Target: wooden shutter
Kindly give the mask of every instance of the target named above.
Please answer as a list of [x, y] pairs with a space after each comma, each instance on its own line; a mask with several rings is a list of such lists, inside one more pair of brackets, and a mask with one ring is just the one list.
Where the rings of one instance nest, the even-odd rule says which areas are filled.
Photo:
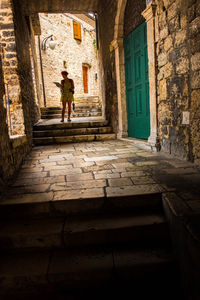
[[81, 41], [81, 24], [79, 22], [73, 21], [73, 27], [74, 35], [74, 39], [76, 39]]

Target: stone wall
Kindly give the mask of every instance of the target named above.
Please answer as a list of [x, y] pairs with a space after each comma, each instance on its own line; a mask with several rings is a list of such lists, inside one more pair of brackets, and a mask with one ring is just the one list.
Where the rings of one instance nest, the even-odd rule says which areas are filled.
[[131, 1], [133, 0], [128, 0], [126, 6], [124, 18], [124, 35], [125, 37], [129, 35], [134, 29], [145, 21], [145, 20], [141, 14], [141, 13], [146, 7], [146, 0], [139, 0]]
[[9, 181], [17, 171], [19, 167], [29, 150], [30, 149], [27, 142], [26, 136], [15, 137], [11, 138], [9, 137], [8, 128], [6, 122], [6, 111], [4, 106], [3, 99], [5, 92], [4, 85], [4, 81], [2, 65], [1, 56], [0, 57], [0, 191], [2, 191], [5, 186], [9, 183]]
[[[12, 1], [13, 6], [12, 7], [10, 1], [4, 0], [6, 1], [1, 2], [0, 8], [1, 18], [0, 16], [1, 28], [0, 34], [1, 38], [1, 46], [0, 83], [0, 184], [1, 188], [9, 183], [19, 168], [23, 160], [31, 149], [32, 141], [32, 126], [35, 121], [37, 121], [37, 116], [33, 115], [35, 105], [34, 98], [31, 62], [30, 61], [30, 40], [31, 36], [28, 21], [22, 13], [18, 1]], [[9, 82], [9, 87], [10, 97], [13, 101], [12, 109], [14, 110], [14, 116], [16, 116], [16, 121], [14, 129], [14, 133], [21, 135], [8, 136], [9, 134], [6, 119], [6, 113], [4, 101], [5, 89], [5, 83]], [[15, 118], [11, 119], [14, 123]]]
[[[0, 12], [1, 40], [2, 52], [2, 59], [5, 83], [8, 84], [8, 90], [9, 98], [13, 101], [10, 107], [11, 115], [12, 130], [12, 134], [24, 134], [24, 119], [22, 107], [21, 96], [21, 91], [19, 82], [19, 78], [17, 72], [18, 65], [16, 49], [15, 31], [14, 30], [13, 15], [12, 4], [10, 0], [6, 0], [2, 2], [1, 1]], [[7, 93], [7, 87], [6, 89], [6, 95]]]
[[[56, 106], [60, 105], [60, 90], [55, 86], [53, 82], [59, 82], [62, 78], [60, 71], [67, 70], [70, 78], [74, 79], [75, 91], [74, 97], [77, 98], [91, 96], [99, 96], [99, 72], [96, 47], [95, 44], [96, 36], [94, 20], [92, 26], [83, 20], [78, 18], [78, 15], [66, 14], [40, 14], [41, 34], [40, 41], [52, 34], [56, 40], [56, 46], [54, 50], [52, 50], [48, 47], [49, 39], [46, 44], [46, 50], [41, 50], [45, 90], [46, 100], [47, 106]], [[74, 39], [73, 32], [73, 19], [81, 24], [81, 41]], [[85, 65], [88, 69], [88, 93], [84, 93], [83, 83], [82, 66]], [[40, 64], [39, 53], [38, 54], [38, 65]], [[38, 46], [38, 39], [36, 39], [37, 48]], [[95, 73], [97, 73], [97, 79], [95, 79]]]
[[105, 94], [105, 108], [106, 118], [108, 119], [114, 130], [117, 134], [118, 122], [118, 111], [117, 92], [116, 83], [115, 60], [115, 53], [111, 47], [111, 43], [114, 37], [114, 29], [115, 19], [117, 8], [117, 0], [102, 0], [99, 4], [99, 12], [98, 16], [99, 30], [99, 53], [102, 63], [101, 68], [103, 85], [102, 89], [104, 90]]
[[200, 163], [200, 79], [200, 37], [200, 2], [197, 0], [163, 0], [157, 2], [157, 14], [156, 18], [157, 30], [156, 34], [157, 44], [157, 67], [158, 71], [157, 75], [158, 111], [158, 122], [159, 134], [162, 150], [175, 156], [182, 158], [191, 160]]
[[32, 74], [31, 55], [32, 54], [31, 47], [31, 30], [29, 20], [30, 19], [24, 16], [20, 6], [17, 0], [13, 0], [14, 8], [15, 33], [18, 64], [17, 72], [18, 72], [20, 84], [21, 92], [20, 96], [23, 108], [25, 129], [25, 132], [28, 138], [29, 143], [32, 144], [32, 127], [34, 123], [38, 120], [38, 115], [35, 114], [35, 106], [37, 105], [35, 97], [34, 88], [33, 78]]
[[5, 92], [4, 85], [3, 72], [2, 68], [1, 55], [0, 58], [0, 191], [2, 186], [4, 182], [4, 177], [5, 165], [9, 165], [9, 156], [10, 158], [9, 143], [8, 130], [6, 122], [6, 111], [4, 107], [3, 99]]

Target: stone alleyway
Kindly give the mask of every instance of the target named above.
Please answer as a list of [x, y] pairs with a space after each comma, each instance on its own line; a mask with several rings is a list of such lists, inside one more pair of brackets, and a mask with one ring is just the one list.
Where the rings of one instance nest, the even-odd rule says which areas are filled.
[[145, 150], [145, 142], [125, 139], [126, 140], [114, 140], [102, 142], [84, 143], [80, 143], [46, 146], [35, 147], [24, 162], [20, 171], [13, 184], [10, 186], [6, 196], [1, 201], [1, 205], [8, 203], [20, 203], [63, 200], [76, 199], [82, 199], [90, 197], [107, 197], [145, 193], [161, 191], [164, 192], [176, 192], [183, 201], [189, 211], [200, 212], [200, 206], [199, 196], [200, 186], [200, 175], [199, 168], [192, 163], [171, 158], [165, 155], [150, 152], [149, 150]]

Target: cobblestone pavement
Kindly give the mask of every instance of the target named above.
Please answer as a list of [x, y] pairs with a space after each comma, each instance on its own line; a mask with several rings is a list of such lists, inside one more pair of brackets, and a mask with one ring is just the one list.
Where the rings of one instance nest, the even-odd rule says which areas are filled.
[[87, 143], [79, 143], [47, 146], [35, 147], [25, 161], [15, 181], [10, 187], [1, 203], [20, 203], [77, 199], [100, 197], [105, 197], [120, 196], [161, 191], [175, 191], [185, 203], [189, 211], [194, 212], [200, 212], [200, 172], [199, 168], [190, 162], [174, 159], [166, 155], [159, 153], [152, 153], [151, 151], [142, 149], [141, 144], [132, 140], [111, 140], [111, 141]]

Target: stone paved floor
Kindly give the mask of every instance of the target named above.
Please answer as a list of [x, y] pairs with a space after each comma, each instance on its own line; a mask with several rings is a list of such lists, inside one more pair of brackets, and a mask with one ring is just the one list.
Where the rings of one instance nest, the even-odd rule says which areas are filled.
[[125, 140], [114, 140], [102, 142], [80, 143], [35, 147], [24, 162], [15, 182], [10, 187], [1, 203], [17, 203], [64, 200], [71, 199], [124, 195], [162, 191], [176, 191], [179, 196], [183, 199], [189, 211], [194, 212], [200, 212], [200, 169], [190, 162], [174, 159], [166, 155], [159, 153], [153, 153], [147, 149], [146, 143], [136, 140], [127, 139]]

